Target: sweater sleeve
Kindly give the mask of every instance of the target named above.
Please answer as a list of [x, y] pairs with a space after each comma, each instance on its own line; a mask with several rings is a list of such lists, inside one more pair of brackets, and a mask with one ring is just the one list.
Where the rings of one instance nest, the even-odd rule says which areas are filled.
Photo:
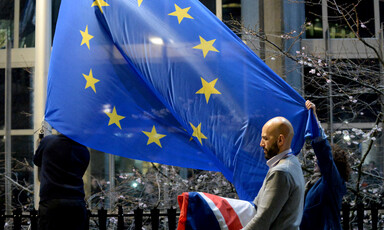
[[246, 230], [255, 230], [259, 229], [262, 230], [269, 229], [271, 225], [275, 220], [285, 204], [289, 197], [289, 184], [290, 182], [288, 173], [283, 171], [272, 171], [270, 175], [266, 179], [264, 191], [261, 192], [256, 199], [258, 199], [256, 215], [252, 219], [243, 229]]
[[331, 147], [329, 144], [327, 139], [324, 139], [320, 140], [315, 140], [311, 143], [318, 161], [318, 165], [320, 169], [323, 180], [330, 185], [337, 185], [338, 182], [342, 180], [337, 168], [333, 160]]

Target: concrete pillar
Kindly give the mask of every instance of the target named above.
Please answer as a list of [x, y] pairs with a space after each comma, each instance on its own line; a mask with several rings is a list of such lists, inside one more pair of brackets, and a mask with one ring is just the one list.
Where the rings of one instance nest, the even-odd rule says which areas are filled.
[[[36, 27], [35, 38], [36, 42], [35, 47], [35, 61], [34, 84], [34, 100], [33, 104], [34, 124], [34, 144], [35, 142], [34, 150], [37, 150], [40, 130], [46, 135], [49, 134], [45, 131], [51, 132], [49, 126], [44, 120], [44, 115], [46, 98], [47, 80], [52, 41], [51, 36], [51, 27], [52, 29], [51, 20], [51, 0], [40, 0], [36, 2]], [[38, 178], [38, 171], [36, 167], [34, 169], [34, 200], [35, 208], [38, 208], [39, 198], [39, 190], [40, 184]]]
[[[283, 47], [283, 40], [281, 37], [283, 30], [283, 0], [264, 0], [263, 8], [264, 16], [264, 27], [263, 29], [266, 35], [268, 40], [270, 41], [278, 47]], [[272, 45], [265, 43], [265, 63], [278, 75], [282, 77], [284, 76], [284, 67], [285, 69], [284, 61], [284, 57], [281, 56], [280, 52]]]
[[[305, 6], [304, 2], [294, 2], [285, 0], [283, 4], [284, 20], [284, 33], [295, 31], [297, 32], [292, 35], [297, 35], [301, 30], [302, 27], [305, 23]], [[302, 66], [297, 64], [296, 62], [289, 58], [285, 57], [285, 74], [287, 83], [295, 89], [299, 93], [302, 95], [304, 94], [303, 76], [302, 70]], [[297, 40], [289, 39], [291, 40], [285, 40], [284, 46], [286, 51], [293, 55], [296, 55], [296, 51], [301, 50], [301, 40]]]
[[[263, 23], [264, 21], [262, 17], [263, 13], [260, 9], [262, 6], [263, 1], [255, 0], [241, 0], [241, 12], [243, 23], [244, 26], [246, 30], [257, 32], [263, 27]], [[253, 50], [259, 57], [263, 59], [263, 56], [264, 52], [260, 52], [262, 45], [259, 39], [257, 39], [253, 36], [248, 36], [244, 34], [243, 33], [242, 40], [245, 41], [249, 48]]]

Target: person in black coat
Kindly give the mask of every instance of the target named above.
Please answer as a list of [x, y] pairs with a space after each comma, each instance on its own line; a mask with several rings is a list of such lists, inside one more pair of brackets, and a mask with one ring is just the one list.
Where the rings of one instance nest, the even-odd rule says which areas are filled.
[[50, 135], [43, 138], [34, 156], [34, 164], [39, 167], [40, 189], [39, 218], [39, 229], [42, 230], [82, 230], [87, 229], [87, 217], [86, 204], [84, 200], [85, 195], [84, 190], [84, 184], [82, 178], [88, 166], [90, 159], [90, 153], [86, 147], [76, 142], [61, 134], [59, 135]]

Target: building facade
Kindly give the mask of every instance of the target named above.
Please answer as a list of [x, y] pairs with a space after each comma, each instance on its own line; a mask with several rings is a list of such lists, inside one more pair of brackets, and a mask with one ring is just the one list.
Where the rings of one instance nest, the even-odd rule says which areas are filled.
[[[350, 59], [355, 61], [370, 59], [380, 68], [379, 61], [375, 59], [376, 54], [359, 40], [338, 16], [338, 9], [328, 1], [313, 0], [306, 3], [286, 0], [201, 0], [201, 2], [219, 18], [228, 24], [277, 74], [283, 78], [304, 97], [316, 101], [320, 106], [320, 117], [325, 128], [329, 130], [343, 130], [344, 139], [350, 138], [352, 129], [370, 130], [375, 122], [375, 114], [382, 109], [381, 106], [373, 106], [373, 116], [363, 116], [348, 123], [338, 113], [334, 113], [330, 94], [325, 93], [317, 99], [307, 80], [311, 67], [300, 65], [282, 52], [294, 56], [305, 51], [324, 60]], [[0, 97], [0, 135], [2, 139], [0, 146], [0, 174], [4, 174], [0, 187], [0, 204], [5, 204], [8, 211], [12, 207], [19, 207], [31, 203], [31, 194], [34, 189], [34, 171], [32, 161], [34, 150], [36, 146], [36, 138], [44, 123], [38, 122], [45, 105], [35, 98], [43, 89], [35, 87], [37, 82], [35, 64], [38, 50], [36, 49], [37, 39], [36, 23], [39, 12], [36, 8], [36, 0], [0, 0], [0, 94], [5, 95]], [[135, 169], [146, 171], [148, 163], [115, 156], [91, 149], [91, 163], [85, 180], [87, 196], [91, 195], [100, 185], [113, 188], [115, 177], [131, 173]], [[364, 32], [360, 34], [371, 45], [382, 51], [382, 23], [384, 19], [384, 0], [365, 0], [357, 10], [365, 28], [372, 32]], [[381, 171], [384, 164], [382, 141], [379, 137], [367, 161], [374, 161]], [[54, 35], [56, 21], [61, 0], [47, 0], [51, 9], [51, 27], [47, 36]], [[267, 38], [269, 42], [251, 35], [244, 31], [252, 31]], [[362, 152], [368, 147], [365, 143], [359, 143], [355, 146]], [[242, 22], [242, 27], [231, 27], [230, 20]], [[369, 100], [377, 100], [378, 95], [372, 94]], [[350, 1], [335, 1], [343, 6]], [[286, 39], [287, 34], [294, 38], [297, 34], [297, 39]], [[38, 106], [40, 113], [35, 110]], [[280, 46], [281, 50], [275, 49]]]

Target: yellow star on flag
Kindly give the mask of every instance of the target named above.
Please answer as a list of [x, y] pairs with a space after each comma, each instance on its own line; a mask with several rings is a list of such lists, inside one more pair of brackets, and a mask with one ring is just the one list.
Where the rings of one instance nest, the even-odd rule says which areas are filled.
[[207, 104], [208, 104], [211, 94], [221, 94], [221, 92], [220, 92], [216, 89], [214, 87], [218, 79], [217, 78], [210, 82], [205, 81], [201, 76], [202, 85], [203, 87], [195, 93], [198, 94], [205, 94], [205, 96]]
[[199, 35], [200, 40], [200, 44], [192, 48], [197, 49], [201, 49], [203, 51], [204, 59], [209, 51], [219, 52], [214, 46], [213, 48], [213, 43], [217, 40], [215, 39], [208, 41], [205, 40], [205, 39], [200, 36]]
[[101, 12], [102, 14], [103, 12], [102, 7], [107, 6], [108, 6], [110, 5], [103, 0], [95, 0], [91, 6], [91, 7], [96, 6], [98, 6]]
[[162, 147], [160, 141], [160, 139], [166, 136], [167, 135], [159, 134], [158, 134], [154, 125], [153, 124], [153, 128], [152, 128], [151, 132], [141, 131], [147, 136], [148, 136], [147, 146], [148, 145], [152, 143], [156, 143], [159, 147]]
[[193, 130], [193, 132], [192, 136], [196, 137], [196, 139], [197, 137], [199, 141], [202, 146], [202, 140], [200, 139], [207, 139], [207, 138], [201, 131], [201, 123], [199, 123], [199, 124], [196, 128], [191, 122], [190, 124]]
[[105, 112], [108, 116], [110, 118], [108, 126], [112, 125], [110, 124], [116, 124], [121, 130], [120, 120], [124, 119], [126, 117], [118, 115], [116, 111], [116, 109], [114, 106], [112, 113], [106, 112]]
[[87, 24], [85, 31], [81, 31], [80, 29], [80, 32], [82, 36], [82, 41], [80, 46], [83, 46], [81, 45], [86, 44], [89, 50], [90, 48], [89, 42], [90, 40], [91, 39], [95, 36], [90, 35], [88, 32], [88, 26]]
[[83, 75], [87, 82], [85, 88], [86, 90], [89, 87], [91, 87], [96, 94], [96, 91], [95, 84], [100, 81], [99, 80], [93, 77], [92, 69], [90, 69], [89, 75], [83, 74]]
[[179, 24], [180, 24], [184, 17], [185, 18], [195, 19], [189, 15], [188, 12], [191, 7], [189, 7], [182, 9], [178, 6], [175, 3], [175, 10], [177, 10], [173, 12], [168, 14], [169, 15], [173, 16], [177, 16]]
[[140, 6], [143, 1], [144, 0], [138, 0], [138, 4], [139, 8]]

